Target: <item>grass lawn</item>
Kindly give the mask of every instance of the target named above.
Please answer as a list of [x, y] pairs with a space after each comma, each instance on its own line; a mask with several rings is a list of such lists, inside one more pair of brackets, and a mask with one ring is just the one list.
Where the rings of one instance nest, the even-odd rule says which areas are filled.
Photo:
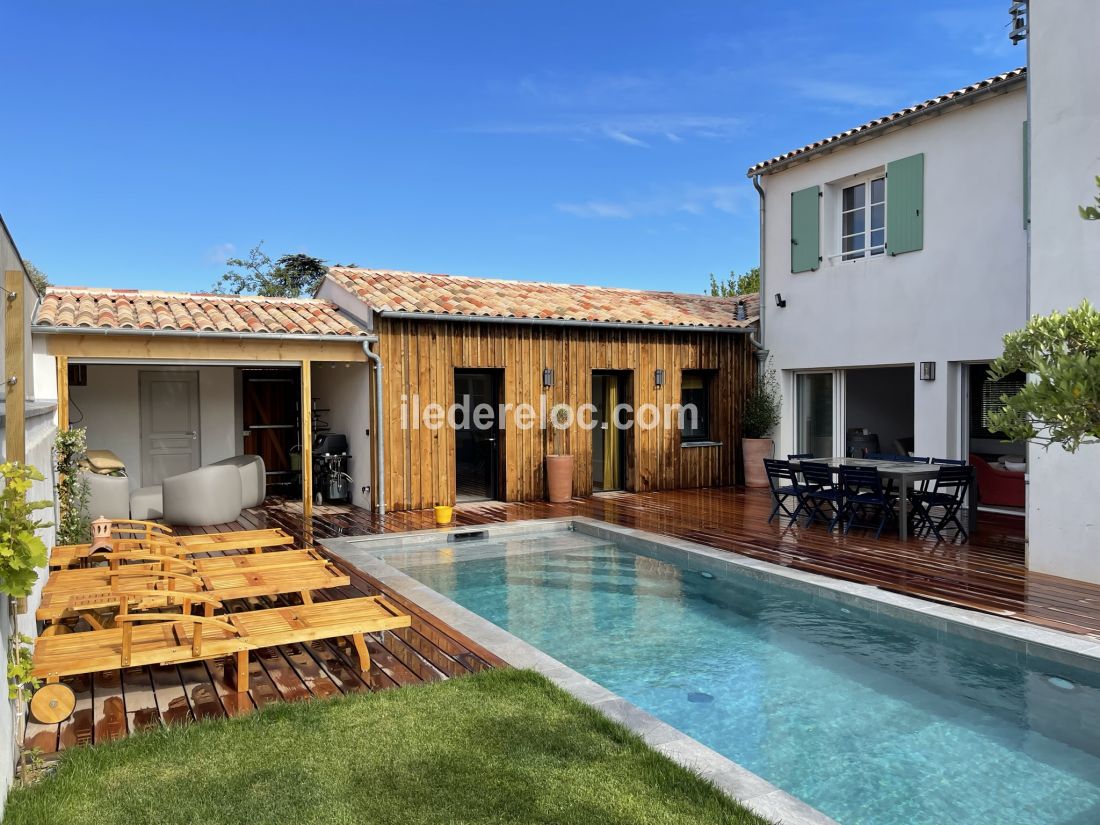
[[324, 701], [277, 704], [243, 718], [179, 726], [66, 753], [54, 775], [27, 789], [15, 789], [9, 797], [4, 825], [136, 825], [140, 823], [203, 824], [308, 823], [345, 824], [560, 823], [564, 825], [599, 825], [603, 823], [730, 823], [758, 825], [765, 822], [728, 799], [708, 783], [647, 747], [640, 739], [530, 671], [498, 670], [459, 680]]

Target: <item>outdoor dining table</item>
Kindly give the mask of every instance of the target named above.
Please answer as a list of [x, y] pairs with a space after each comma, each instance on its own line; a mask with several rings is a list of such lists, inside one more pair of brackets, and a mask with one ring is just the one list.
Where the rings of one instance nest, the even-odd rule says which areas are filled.
[[[803, 459], [801, 461], [827, 464], [838, 474], [840, 466], [875, 467], [882, 479], [895, 481], [899, 497], [899, 539], [905, 542], [908, 538], [908, 518], [910, 507], [909, 493], [917, 481], [934, 480], [938, 473], [940, 465], [923, 463], [881, 460], [847, 457]], [[970, 505], [967, 510], [967, 530], [973, 530], [977, 498], [971, 485]], [[792, 459], [789, 464], [796, 468], [800, 465], [800, 460]]]

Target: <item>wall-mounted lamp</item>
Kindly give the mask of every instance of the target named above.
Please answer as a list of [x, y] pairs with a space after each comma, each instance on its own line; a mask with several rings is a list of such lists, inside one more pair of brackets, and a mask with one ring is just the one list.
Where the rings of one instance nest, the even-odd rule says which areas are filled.
[[550, 368], [544, 368], [542, 376], [542, 383], [544, 388], [548, 388], [552, 386], [554, 382], [554, 371]]
[[654, 373], [654, 380], [655, 386], [659, 388], [663, 386], [665, 377], [664, 370], [657, 368]]
[[935, 381], [935, 362], [928, 361], [924, 361], [919, 363], [920, 369], [919, 376], [922, 381]]
[[783, 298], [781, 293], [776, 293], [774, 297], [777, 308], [783, 308], [787, 306], [787, 301]]

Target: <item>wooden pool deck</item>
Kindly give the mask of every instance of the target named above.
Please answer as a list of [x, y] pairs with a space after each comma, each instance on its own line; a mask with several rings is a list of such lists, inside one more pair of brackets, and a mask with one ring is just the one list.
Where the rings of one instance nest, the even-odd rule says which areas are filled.
[[[977, 530], [968, 544], [945, 544], [916, 538], [904, 543], [885, 535], [876, 542], [871, 534], [829, 535], [820, 525], [809, 529], [766, 524], [770, 501], [766, 491], [723, 488], [640, 494], [610, 492], [557, 505], [543, 502], [467, 504], [456, 510], [456, 525], [467, 525], [578, 515], [681, 538], [779, 564], [1076, 633], [1100, 636], [1100, 587], [1028, 572], [1024, 567], [1023, 518], [981, 513]], [[78, 696], [77, 713], [61, 725], [28, 724], [27, 741], [47, 755], [77, 744], [122, 737], [132, 730], [160, 724], [237, 715], [274, 701], [294, 700], [450, 678], [501, 664], [490, 653], [412, 604], [401, 602], [413, 615], [413, 627], [368, 637], [373, 664], [367, 681], [358, 677], [348, 651], [332, 642], [272, 649], [252, 661], [252, 688], [246, 696], [235, 693], [219, 662], [118, 671], [74, 681]], [[247, 511], [238, 522], [203, 529], [207, 532], [282, 527], [306, 543], [333, 537], [434, 528], [432, 511], [400, 512], [379, 518], [362, 509], [343, 506], [318, 506], [310, 523], [303, 523], [300, 503], [271, 501], [263, 507]], [[352, 569], [352, 585], [333, 596], [380, 593], [378, 583]]]

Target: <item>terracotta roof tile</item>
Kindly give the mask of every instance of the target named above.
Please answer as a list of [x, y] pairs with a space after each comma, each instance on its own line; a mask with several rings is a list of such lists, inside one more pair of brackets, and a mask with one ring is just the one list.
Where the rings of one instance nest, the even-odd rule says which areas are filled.
[[263, 334], [296, 334], [362, 336], [366, 332], [338, 311], [335, 305], [327, 301], [310, 298], [296, 299], [225, 295], [50, 286], [43, 297], [35, 322], [36, 327], [122, 329], [159, 331], [236, 332]]
[[379, 313], [402, 312], [453, 315], [457, 317], [482, 317], [622, 323], [655, 326], [682, 326], [706, 328], [747, 328], [755, 324], [758, 314], [757, 295], [745, 296], [747, 319], [736, 319], [738, 298], [716, 298], [702, 295], [456, 276], [385, 270], [334, 267], [329, 270], [330, 278]]
[[924, 101], [868, 122], [838, 134], [815, 142], [756, 164], [747, 170], [748, 176], [775, 171], [795, 160], [810, 156], [832, 145], [854, 139], [864, 134], [886, 128], [899, 121], [932, 109], [959, 102], [976, 94], [1025, 81], [1027, 72], [1026, 66], [1005, 72], [970, 85]]

